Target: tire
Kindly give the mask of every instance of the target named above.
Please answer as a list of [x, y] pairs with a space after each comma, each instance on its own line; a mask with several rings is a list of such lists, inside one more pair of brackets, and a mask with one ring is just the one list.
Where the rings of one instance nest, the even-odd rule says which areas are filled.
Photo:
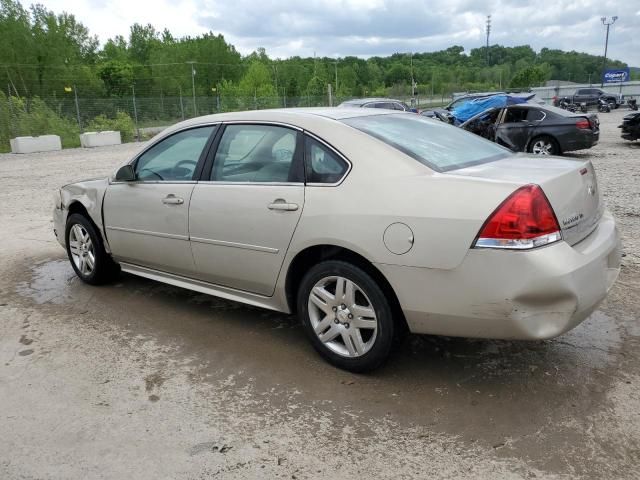
[[530, 153], [537, 155], [560, 155], [561, 151], [556, 140], [552, 137], [547, 135], [541, 135], [531, 140], [528, 146], [527, 151]]
[[119, 271], [119, 267], [105, 250], [102, 239], [91, 221], [81, 214], [75, 213], [68, 217], [65, 230], [65, 240], [68, 257], [76, 274], [83, 282], [93, 285], [98, 285], [106, 283], [113, 279]]
[[[328, 260], [317, 264], [308, 271], [301, 282], [297, 295], [297, 312], [305, 331], [314, 347], [322, 357], [335, 366], [348, 371], [360, 373], [376, 369], [388, 359], [394, 345], [394, 339], [397, 328], [394, 321], [391, 306], [383, 291], [370, 275], [358, 267], [344, 261]], [[336, 291], [345, 293], [339, 294], [336, 299]]]

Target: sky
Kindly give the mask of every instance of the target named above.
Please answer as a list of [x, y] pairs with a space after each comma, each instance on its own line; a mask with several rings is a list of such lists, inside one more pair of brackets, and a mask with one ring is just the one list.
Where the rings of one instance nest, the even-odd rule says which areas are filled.
[[55, 13], [65, 11], [72, 13], [103, 42], [116, 35], [128, 36], [129, 26], [134, 23], [151, 24], [160, 32], [166, 27], [177, 37], [208, 32], [221, 33], [244, 55], [262, 46], [270, 57], [311, 56], [315, 53], [319, 56], [340, 57], [350, 55], [365, 57], [403, 52], [420, 52], [441, 50], [453, 45], [462, 45], [466, 51], [485, 45], [486, 16], [491, 14], [491, 30], [490, 43], [511, 46], [527, 44], [538, 50], [544, 47], [585, 52], [598, 55], [603, 55], [606, 28], [602, 25], [601, 17], [619, 16], [610, 31], [608, 56], [640, 68], [640, 1], [636, 0], [458, 0], [137, 0], [38, 0]]

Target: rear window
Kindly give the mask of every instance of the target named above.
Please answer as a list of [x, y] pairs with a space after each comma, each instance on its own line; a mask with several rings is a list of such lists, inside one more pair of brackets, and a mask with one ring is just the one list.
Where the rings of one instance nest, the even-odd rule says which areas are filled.
[[428, 119], [423, 116], [408, 114], [390, 114], [388, 115], [376, 115], [343, 119], [342, 122], [374, 137], [410, 156], [421, 163], [438, 172], [443, 172], [493, 161], [512, 155], [510, 151], [494, 143], [454, 126], [448, 125], [442, 122]]

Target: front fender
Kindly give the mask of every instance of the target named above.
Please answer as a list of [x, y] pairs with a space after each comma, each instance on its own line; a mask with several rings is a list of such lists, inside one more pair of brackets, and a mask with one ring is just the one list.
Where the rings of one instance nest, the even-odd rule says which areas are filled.
[[91, 180], [74, 183], [64, 186], [61, 190], [62, 212], [62, 218], [65, 225], [70, 211], [74, 210], [73, 204], [77, 203], [81, 204], [100, 233], [106, 251], [110, 253], [110, 250], [104, 229], [102, 209], [104, 197], [109, 183], [107, 178], [102, 179]]

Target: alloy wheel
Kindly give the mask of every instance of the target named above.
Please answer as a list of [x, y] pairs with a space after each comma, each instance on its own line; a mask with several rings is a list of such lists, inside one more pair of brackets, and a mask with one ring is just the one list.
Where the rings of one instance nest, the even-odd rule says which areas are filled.
[[550, 141], [541, 139], [533, 143], [532, 149], [532, 153], [538, 155], [553, 155], [553, 145]]
[[87, 230], [80, 224], [74, 224], [69, 231], [69, 247], [72, 259], [77, 269], [82, 275], [87, 276], [91, 275], [95, 268], [95, 259], [96, 257], [93, 243]]
[[308, 309], [311, 326], [317, 337], [327, 348], [339, 355], [351, 358], [359, 357], [369, 352], [375, 343], [378, 330], [378, 322], [373, 305], [365, 293], [355, 282], [340, 276], [329, 276], [318, 281], [310, 291], [308, 302]]

